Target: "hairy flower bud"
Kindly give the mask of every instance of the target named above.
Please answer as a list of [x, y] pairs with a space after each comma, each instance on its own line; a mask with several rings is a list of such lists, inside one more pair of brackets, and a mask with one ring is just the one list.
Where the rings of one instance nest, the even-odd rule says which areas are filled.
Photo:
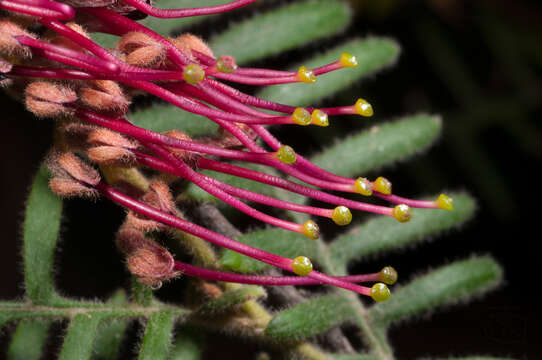
[[113, 81], [107, 80], [95, 80], [84, 82], [87, 86], [80, 88], [80, 98], [83, 103], [84, 104], [92, 109], [99, 111], [117, 111], [124, 113], [127, 109], [130, 103], [130, 102], [123, 92], [119, 85]]
[[71, 179], [59, 178], [51, 178], [49, 182], [49, 186], [51, 190], [59, 196], [67, 198], [74, 197], [79, 197], [91, 199], [95, 199], [99, 197], [98, 191], [90, 187], [83, 185], [79, 182]]
[[159, 67], [164, 63], [166, 56], [166, 50], [164, 46], [143, 33], [135, 32], [131, 32], [122, 37], [118, 44], [118, 49], [125, 54], [125, 61], [129, 64], [134, 66], [145, 67], [143, 68]]
[[186, 33], [181, 35], [176, 38], [170, 40], [180, 51], [191, 57], [191, 50], [195, 50], [208, 56], [213, 57], [213, 53], [210, 47], [200, 38], [190, 33]]
[[[169, 189], [168, 185], [160, 181], [154, 181], [149, 184], [149, 191], [141, 197], [141, 201], [148, 205], [168, 214], [175, 215], [176, 213], [175, 205]], [[163, 224], [147, 218], [132, 211], [130, 211], [127, 215], [125, 222], [127, 226], [135, 228], [142, 231], [166, 230], [168, 227]]]
[[88, 137], [87, 142], [93, 145], [105, 145], [117, 147], [121, 147], [127, 149], [136, 149], [139, 145], [133, 141], [128, 139], [122, 135], [116, 132], [106, 129], [102, 128], [98, 128], [89, 133]]
[[4, 55], [8, 57], [21, 58], [27, 58], [31, 57], [31, 53], [28, 47], [22, 45], [16, 40], [15, 36], [26, 36], [34, 38], [35, 36], [25, 30], [18, 25], [6, 19], [0, 19], [0, 55]]
[[162, 281], [175, 277], [179, 274], [174, 268], [174, 260], [171, 254], [163, 247], [158, 244], [154, 241], [144, 236], [143, 233], [134, 229], [124, 227], [117, 233], [116, 242], [117, 246], [126, 256], [127, 267], [130, 272], [137, 277], [140, 282], [153, 287], [160, 286]]
[[131, 165], [136, 163], [135, 155], [131, 151], [120, 147], [110, 146], [99, 146], [88, 149], [87, 153], [90, 160], [96, 163], [106, 165]]
[[36, 81], [29, 84], [25, 90], [25, 102], [27, 109], [39, 117], [45, 117], [54, 118], [62, 116], [68, 116], [72, 114], [74, 110], [64, 105], [66, 104], [75, 102], [78, 99], [76, 93], [71, 89], [67, 87], [49, 82]]

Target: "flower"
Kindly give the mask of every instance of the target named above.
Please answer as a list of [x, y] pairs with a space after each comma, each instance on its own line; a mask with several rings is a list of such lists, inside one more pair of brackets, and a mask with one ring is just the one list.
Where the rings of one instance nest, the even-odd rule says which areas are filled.
[[[294, 107], [269, 101], [246, 94], [220, 81], [252, 85], [271, 85], [297, 82], [314, 83], [319, 76], [328, 72], [357, 66], [357, 59], [346, 52], [335, 62], [313, 69], [302, 66], [296, 72], [238, 67], [233, 57], [225, 55], [216, 57], [203, 40], [191, 34], [184, 34], [174, 39], [164, 38], [132, 19], [142, 14], [163, 18], [194, 16], [225, 12], [248, 4], [256, 0], [238, 0], [223, 5], [188, 9], [158, 9], [142, 0], [124, 0], [120, 2], [103, 2], [31, 0], [0, 0], [0, 8], [11, 14], [0, 22], [0, 68], [14, 93], [19, 91], [29, 110], [38, 116], [58, 119], [59, 139], [48, 160], [53, 177], [50, 183], [52, 189], [61, 196], [105, 196], [130, 211], [117, 236], [117, 245], [126, 256], [128, 269], [146, 285], [156, 285], [181, 273], [207, 279], [267, 285], [283, 285], [327, 283], [370, 296], [378, 302], [389, 298], [389, 289], [382, 282], [393, 285], [398, 275], [389, 267], [375, 274], [333, 277], [315, 271], [310, 260], [303, 255], [289, 259], [248, 246], [182, 219], [177, 211], [167, 183], [161, 178], [154, 179], [148, 187], [138, 189], [135, 179], [116, 181], [104, 166], [120, 165], [126, 168], [144, 167], [185, 179], [246, 214], [263, 222], [316, 239], [320, 236], [318, 225], [312, 219], [300, 224], [269, 215], [245, 203], [241, 199], [270, 206], [332, 219], [337, 225], [348, 225], [352, 219], [351, 209], [396, 217], [402, 223], [411, 219], [410, 207], [452, 209], [452, 200], [443, 194], [435, 201], [410, 200], [393, 194], [391, 182], [382, 176], [371, 182], [365, 178], [352, 179], [330, 173], [310, 162], [274, 137], [264, 126], [270, 124], [329, 126], [329, 115], [373, 116], [373, 109], [365, 99], [359, 99], [351, 106], [320, 108]], [[298, 275], [276, 277], [233, 274], [197, 267], [174, 260], [167, 250], [145, 235], [150, 231], [166, 231], [172, 227]], [[132, 96], [141, 92], [153, 95], [182, 109], [205, 117], [222, 127], [218, 137], [194, 139], [177, 130], [161, 134], [137, 127], [125, 118]], [[200, 173], [197, 169], [206, 169], [260, 182], [331, 204], [333, 208], [322, 208], [292, 203], [230, 185]], [[276, 176], [234, 165], [223, 160], [236, 160], [272, 167], [305, 183], [301, 184]], [[329, 194], [326, 190], [379, 197], [397, 205], [393, 207], [374, 205]], [[104, 32], [119, 36], [117, 48], [108, 50], [92, 41], [86, 31]], [[38, 25], [48, 29], [41, 37], [29, 31], [30, 25]], [[102, 165], [103, 178], [87, 161]], [[360, 286], [356, 282], [378, 282], [371, 288]], [[259, 137], [271, 151], [258, 144]]]

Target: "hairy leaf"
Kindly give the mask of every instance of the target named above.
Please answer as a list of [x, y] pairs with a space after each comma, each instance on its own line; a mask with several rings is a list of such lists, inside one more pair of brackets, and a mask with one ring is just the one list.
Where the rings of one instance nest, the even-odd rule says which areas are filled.
[[311, 158], [314, 163], [328, 171], [347, 177], [357, 176], [411, 156], [425, 149], [434, 142], [440, 133], [442, 125], [440, 117], [421, 114], [420, 115], [410, 116], [394, 121], [373, 127], [343, 140], [319, 154]]
[[97, 314], [82, 313], [76, 315], [71, 321], [66, 334], [59, 357], [59, 360], [65, 360], [78, 359], [82, 360], [91, 358], [93, 342], [96, 336], [99, 324], [103, 317]]
[[7, 355], [8, 360], [39, 360], [46, 340], [50, 323], [38, 320], [34, 320], [26, 322], [24, 321], [18, 324], [17, 328], [11, 340]]
[[414, 280], [410, 283], [395, 291], [392, 296], [387, 302], [374, 305], [371, 309], [371, 317], [376, 323], [387, 324], [401, 320], [429, 311], [440, 306], [447, 305], [463, 301], [490, 290], [500, 283], [502, 279], [502, 269], [491, 257], [475, 257], [467, 260], [460, 261], [444, 266]]
[[325, 0], [311, 0], [287, 5], [275, 10], [260, 14], [248, 20], [238, 23], [210, 40], [211, 47], [217, 56], [226, 54], [234, 56], [239, 64], [261, 59], [265, 57], [298, 47], [320, 38], [332, 35], [343, 30], [350, 23], [351, 11], [345, 4], [339, 1]]
[[31, 301], [37, 304], [47, 304], [60, 300], [55, 291], [53, 277], [53, 269], [54, 255], [60, 226], [62, 211], [62, 200], [49, 189], [48, 182], [49, 178], [47, 169], [44, 164], [38, 172], [34, 180], [30, 194], [28, 198], [23, 227], [23, 251], [26, 294]]
[[174, 325], [175, 313], [167, 311], [153, 313], [148, 320], [142, 341], [138, 359], [141, 360], [152, 360], [167, 359], [171, 342], [171, 333]]
[[265, 331], [265, 334], [273, 338], [288, 340], [298, 340], [308, 338], [316, 335], [344, 322], [353, 316], [353, 311], [348, 303], [340, 295], [328, 295], [308, 300], [276, 315], [271, 321]]

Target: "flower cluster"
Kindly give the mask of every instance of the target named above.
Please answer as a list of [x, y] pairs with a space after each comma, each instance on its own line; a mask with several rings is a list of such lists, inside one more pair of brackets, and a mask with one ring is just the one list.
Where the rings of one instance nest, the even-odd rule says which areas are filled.
[[[335, 62], [312, 69], [302, 66], [296, 72], [238, 67], [234, 58], [226, 55], [218, 56], [199, 38], [191, 34], [183, 34], [176, 38], [165, 38], [135, 21], [148, 15], [161, 18], [172, 18], [220, 13], [246, 5], [256, 0], [237, 0], [223, 5], [185, 9], [158, 9], [143, 0], [62, 0], [0, 0], [0, 7], [7, 15], [0, 20], [0, 81], [8, 92], [23, 99], [28, 110], [38, 116], [57, 119], [57, 142], [47, 161], [53, 176], [50, 182], [51, 189], [62, 196], [106, 197], [129, 210], [126, 220], [117, 234], [117, 246], [126, 255], [128, 269], [144, 284], [155, 285], [180, 273], [212, 280], [268, 285], [305, 285], [326, 283], [367, 295], [380, 302], [389, 298], [389, 290], [384, 283], [393, 284], [398, 276], [390, 266], [375, 274], [333, 277], [315, 271], [310, 260], [304, 256], [289, 259], [251, 247], [184, 220], [179, 214], [168, 183], [177, 178], [185, 179], [244, 213], [265, 223], [317, 239], [319, 235], [318, 225], [312, 219], [300, 224], [272, 216], [256, 209], [242, 200], [331, 219], [338, 225], [348, 225], [352, 219], [351, 209], [395, 217], [400, 223], [411, 219], [410, 207], [452, 209], [452, 200], [444, 194], [434, 201], [411, 200], [392, 194], [391, 182], [381, 176], [373, 181], [364, 178], [351, 179], [327, 172], [296, 153], [293, 148], [280, 142], [263, 126], [279, 124], [329, 126], [328, 116], [352, 114], [372, 117], [373, 109], [367, 101], [360, 99], [352, 106], [317, 108], [294, 107], [269, 101], [246, 94], [222, 82], [256, 85], [268, 85], [298, 82], [314, 83], [319, 75], [344, 68], [357, 66], [357, 59], [346, 52]], [[163, 247], [145, 235], [150, 231], [167, 231], [172, 227], [301, 276], [268, 276], [242, 275], [201, 268], [178, 261]], [[221, 126], [217, 136], [194, 139], [180, 131], [174, 130], [161, 134], [135, 126], [125, 116], [133, 96], [144, 93], [153, 95], [186, 111], [206, 117]], [[201, 168], [274, 186], [330, 204], [330, 209], [296, 204], [233, 186], [198, 172]], [[147, 184], [141, 187], [133, 176], [112, 176], [111, 164], [126, 169], [150, 168], [159, 173]], [[226, 160], [235, 160], [272, 167], [299, 180], [305, 184], [235, 165]], [[325, 190], [379, 197], [397, 206], [391, 207], [374, 205], [330, 194]], [[116, 48], [106, 49], [91, 40], [89, 32], [109, 33], [119, 37]], [[378, 282], [370, 288], [357, 285], [358, 282]], [[100, 165], [100, 174], [89, 162]]]

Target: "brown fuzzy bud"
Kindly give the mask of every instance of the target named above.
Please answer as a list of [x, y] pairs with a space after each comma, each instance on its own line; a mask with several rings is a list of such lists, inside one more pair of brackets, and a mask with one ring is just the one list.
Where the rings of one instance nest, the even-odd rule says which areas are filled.
[[146, 237], [139, 231], [123, 227], [116, 236], [116, 243], [119, 249], [126, 254], [127, 267], [130, 272], [137, 277], [139, 281], [147, 285], [152, 286], [160, 285], [162, 281], [178, 276], [179, 272], [174, 270], [174, 260], [172, 256], [166, 249], [150, 239]]
[[119, 50], [126, 54], [125, 61], [129, 64], [141, 67], [159, 67], [165, 61], [166, 55], [166, 48], [148, 36], [142, 33], [135, 32], [124, 35], [118, 45]]
[[49, 82], [36, 81], [29, 84], [25, 90], [25, 102], [27, 109], [39, 117], [46, 117], [53, 118], [72, 115], [74, 111], [70, 108], [63, 105], [66, 104], [77, 101], [77, 97], [76, 93], [68, 87]]
[[214, 57], [213, 53], [210, 47], [200, 38], [190, 33], [186, 33], [179, 36], [173, 40], [174, 45], [184, 52], [188, 49], [197, 51], [211, 57]]
[[95, 185], [99, 183], [101, 179], [100, 175], [95, 169], [84, 162], [72, 153], [68, 152], [62, 154], [57, 157], [56, 162], [60, 167], [63, 170], [73, 178], [87, 184], [91, 185]]
[[[55, 34], [51, 40], [51, 43], [60, 46], [73, 50], [80, 51], [86, 53], [87, 51], [79, 45], [71, 40], [63, 36], [57, 35]], [[89, 39], [91, 38], [88, 33], [84, 30], [82, 26], [74, 22], [70, 22], [65, 25], [79, 34]]]
[[12, 68], [12, 64], [0, 56], [0, 74], [4, 73], [8, 73]]
[[31, 52], [29, 48], [20, 44], [15, 38], [15, 36], [26, 36], [34, 38], [36, 37], [22, 28], [18, 25], [6, 19], [0, 19], [0, 54], [10, 57], [31, 58]]
[[94, 145], [105, 145], [125, 148], [126, 149], [135, 149], [139, 146], [137, 143], [128, 139], [122, 135], [116, 132], [106, 129], [102, 128], [98, 128], [91, 132], [88, 136], [87, 142]]
[[136, 161], [135, 155], [129, 150], [120, 147], [110, 146], [99, 146], [88, 149], [87, 153], [90, 160], [96, 163], [106, 165], [127, 165], [134, 164]]
[[49, 182], [49, 186], [52, 191], [58, 195], [62, 197], [79, 197], [86, 198], [95, 199], [99, 197], [99, 192], [92, 188], [87, 187], [83, 185], [79, 182], [75, 180], [71, 179], [59, 178], [52, 178]]
[[[175, 205], [168, 186], [164, 183], [159, 181], [153, 181], [149, 186], [149, 190], [146, 194], [142, 196], [140, 200], [146, 204], [168, 214], [176, 215]], [[130, 211], [126, 218], [126, 225], [146, 232], [160, 230], [167, 230], [168, 226], [158, 222], [131, 211]]]
[[[199, 153], [196, 153], [176, 148], [168, 148], [175, 156], [187, 163], [191, 166], [194, 167], [196, 161]], [[181, 131], [177, 130], [171, 130], [164, 133], [164, 135], [180, 140], [187, 141], [193, 141], [193, 139], [185, 133]]]
[[107, 80], [95, 80], [85, 82], [89, 86], [80, 88], [80, 98], [83, 103], [92, 109], [100, 111], [119, 111], [123, 113], [127, 110], [130, 102], [123, 92], [119, 85], [113, 81]]

